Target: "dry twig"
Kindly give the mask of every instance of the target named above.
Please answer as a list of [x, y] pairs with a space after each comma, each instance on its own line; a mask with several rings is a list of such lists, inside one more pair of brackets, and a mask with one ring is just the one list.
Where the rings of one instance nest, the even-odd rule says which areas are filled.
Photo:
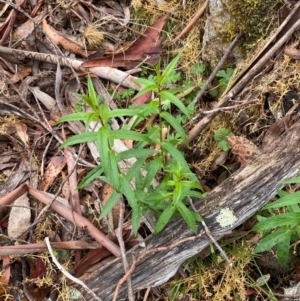
[[55, 256], [51, 247], [50, 242], [48, 237], [46, 237], [45, 240], [48, 250], [54, 263], [61, 272], [69, 279], [75, 283], [79, 284], [81, 286], [98, 301], [102, 301], [103, 300], [99, 297], [90, 289], [88, 287], [85, 283], [75, 277], [65, 270], [57, 260]]
[[181, 32], [170, 44], [170, 45], [174, 44], [182, 37], [190, 31], [193, 26], [197, 21], [203, 14], [204, 13], [208, 3], [208, 0], [206, 0], [201, 6], [199, 10], [196, 13], [191, 20], [187, 25]]

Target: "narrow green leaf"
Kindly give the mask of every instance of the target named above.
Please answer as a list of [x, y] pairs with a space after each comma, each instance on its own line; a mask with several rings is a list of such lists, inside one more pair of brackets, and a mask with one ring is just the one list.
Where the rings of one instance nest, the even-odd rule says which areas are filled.
[[155, 81], [143, 78], [136, 78], [135, 80], [136, 82], [145, 86], [151, 86], [155, 85], [156, 87], [156, 83]]
[[194, 214], [181, 202], [179, 202], [176, 207], [179, 212], [185, 221], [195, 234], [197, 231], [196, 222], [194, 218]]
[[129, 109], [115, 109], [107, 112], [105, 116], [106, 119], [112, 118], [124, 116], [135, 116], [139, 114], [140, 112], [140, 110], [137, 105], [134, 109], [134, 107], [132, 107]]
[[183, 155], [175, 146], [170, 143], [166, 141], [165, 141], [163, 142], [162, 143], [162, 148], [171, 155], [174, 159], [176, 161], [181, 165], [183, 171], [186, 172], [186, 171], [190, 172], [189, 166], [188, 165]]
[[109, 180], [112, 184], [111, 186], [114, 187], [115, 190], [119, 191], [120, 182], [119, 181], [119, 171], [118, 164], [116, 158], [115, 152], [113, 150], [109, 150], [108, 153], [108, 171], [107, 176]]
[[159, 156], [149, 162], [145, 167], [147, 174], [144, 180], [144, 188], [147, 188], [151, 183], [159, 170], [160, 169], [161, 169], [163, 165], [162, 158]]
[[197, 222], [203, 222], [203, 219], [201, 215], [200, 216], [197, 212], [191, 211], [190, 211], [194, 216], [194, 220]]
[[286, 191], [282, 190], [277, 190], [277, 195], [278, 193], [279, 197], [283, 197], [287, 195], [288, 195], [290, 194]]
[[259, 222], [263, 221], [267, 219], [267, 217], [263, 216], [262, 216], [258, 214], [257, 216], [256, 214], [256, 217]]
[[[137, 191], [139, 191], [143, 189], [143, 183], [144, 181], [142, 173], [142, 168], [138, 169], [138, 167], [136, 167], [136, 169], [132, 171], [134, 179], [135, 179], [135, 185], [136, 189], [135, 190], [135, 194], [137, 199], [139, 200], [141, 199], [137, 197]], [[129, 180], [131, 175], [127, 173], [127, 177]], [[143, 158], [138, 159], [142, 161]], [[142, 165], [145, 163], [143, 162], [140, 164]], [[135, 166], [133, 165], [131, 168], [132, 168]], [[132, 169], [128, 170], [131, 171], [131, 170]]]
[[139, 112], [138, 115], [144, 119], [148, 116], [151, 115], [158, 114], [159, 112], [159, 104], [158, 99], [154, 99], [149, 103], [145, 104], [141, 104], [137, 106], [139, 108]]
[[164, 85], [168, 79], [168, 78], [174, 70], [180, 58], [182, 52], [181, 52], [167, 65], [162, 74], [162, 79], [160, 83], [160, 85]]
[[108, 105], [104, 103], [99, 105], [97, 111], [103, 123], [105, 124], [109, 121], [110, 117], [109, 118], [110, 109]]
[[97, 121], [101, 120], [98, 118], [100, 117], [97, 117], [94, 113], [92, 114], [87, 118], [85, 126], [85, 131], [88, 132], [89, 130], [90, 123], [94, 120], [95, 120], [95, 116]]
[[160, 94], [162, 98], [162, 100], [168, 100], [172, 102], [177, 108], [189, 118], [190, 118], [190, 115], [187, 109], [183, 104], [176, 96], [172, 94], [168, 91], [164, 90], [165, 91], [161, 91]]
[[71, 137], [66, 140], [66, 141], [61, 144], [60, 148], [63, 148], [72, 145], [83, 143], [92, 142], [97, 140], [97, 132], [87, 132], [85, 133], [79, 134]]
[[95, 179], [100, 176], [103, 172], [103, 169], [101, 165], [98, 165], [98, 166], [92, 169], [83, 179], [78, 186], [78, 190], [79, 189], [83, 188], [90, 183]]
[[295, 177], [290, 179], [279, 181], [280, 184], [295, 184], [300, 183], [300, 177]]
[[290, 212], [278, 215], [269, 217], [267, 219], [260, 222], [256, 225], [253, 228], [254, 231], [264, 231], [272, 229], [279, 227], [288, 226], [293, 227], [300, 223], [300, 214], [297, 212]]
[[205, 198], [207, 194], [205, 193], [201, 193], [196, 191], [190, 190], [189, 191], [187, 195], [187, 196], [196, 198], [201, 199]]
[[137, 205], [137, 201], [134, 194], [133, 189], [129, 181], [125, 175], [123, 174], [120, 175], [121, 188], [120, 188], [122, 192], [125, 196], [128, 202], [133, 210], [138, 210]]
[[154, 84], [152, 85], [146, 86], [139, 91], [133, 98], [132, 100], [135, 100], [136, 99], [145, 93], [149, 91], [151, 91], [158, 92], [158, 88], [156, 84]]
[[300, 191], [296, 191], [296, 192], [286, 195], [280, 198], [274, 202], [269, 204], [264, 207], [264, 209], [271, 209], [278, 208], [286, 206], [288, 206], [300, 203]]
[[171, 204], [169, 204], [169, 206], [164, 210], [160, 216], [156, 225], [154, 231], [155, 234], [159, 233], [166, 225], [172, 217], [176, 210], [175, 208], [176, 207]]
[[88, 88], [89, 96], [92, 102], [92, 107], [94, 111], [98, 106], [98, 101], [97, 97], [93, 84], [91, 77], [88, 74], [87, 84], [88, 82]]
[[185, 131], [178, 121], [172, 115], [165, 111], [161, 113], [161, 117], [167, 121], [175, 130], [180, 136], [182, 138], [186, 145], [188, 145], [188, 140]]
[[59, 119], [55, 124], [58, 124], [63, 122], [80, 121], [86, 121], [89, 119], [94, 120], [92, 121], [97, 121], [98, 119], [95, 115], [94, 113], [78, 112], [79, 113], [75, 113], [64, 116]]
[[287, 230], [286, 234], [283, 239], [277, 246], [277, 256], [278, 260], [282, 265], [287, 261], [289, 254], [290, 245], [291, 235], [291, 231], [289, 231]]
[[140, 172], [144, 164], [147, 157], [140, 157], [131, 167], [128, 171], [126, 175], [126, 178], [129, 180], [127, 181], [132, 181], [133, 178], [140, 175]]
[[132, 215], [131, 224], [132, 222], [132, 227], [134, 235], [137, 235], [138, 230], [140, 225], [140, 223], [142, 216], [143, 212], [140, 207], [136, 207], [138, 208], [137, 210], [133, 210]]
[[128, 139], [132, 140], [137, 141], [151, 142], [147, 135], [139, 133], [135, 131], [134, 131], [122, 129], [118, 130], [115, 130], [110, 132], [110, 138], [117, 139]]
[[271, 248], [285, 240], [286, 240], [286, 236], [289, 235], [289, 230], [288, 230], [285, 228], [281, 228], [266, 236], [262, 239], [261, 240], [256, 247], [255, 246], [254, 253], [256, 253], [263, 252], [271, 249]]
[[101, 213], [100, 218], [101, 219], [107, 215], [112, 209], [115, 205], [120, 199], [122, 196], [122, 194], [115, 191], [111, 194], [111, 195], [106, 204], [104, 205], [103, 210]]
[[169, 199], [172, 195], [172, 192], [161, 191], [156, 189], [155, 191], [151, 192], [151, 194], [147, 195], [143, 201], [149, 203], [157, 201], [157, 203], [160, 203], [161, 201]]
[[75, 93], [73, 94], [85, 102], [88, 106], [92, 108], [95, 113], [96, 109], [93, 105], [93, 103], [91, 99], [88, 95]]
[[202, 190], [202, 188], [200, 184], [198, 183], [193, 182], [191, 181], [187, 181], [181, 180], [181, 184], [186, 187], [197, 189]]
[[175, 187], [173, 193], [172, 199], [173, 205], [174, 203], [176, 207], [182, 200], [184, 196], [182, 194], [182, 186], [180, 182], [176, 182], [178, 183], [175, 183]]
[[296, 232], [299, 238], [300, 234], [300, 225], [296, 227]]
[[105, 175], [107, 176], [110, 171], [108, 162], [109, 158], [109, 150], [108, 135], [108, 131], [106, 127], [102, 127], [98, 130], [97, 135], [97, 143], [100, 157], [101, 163], [102, 164]]
[[135, 158], [146, 157], [156, 154], [158, 151], [150, 149], [131, 149], [124, 151], [120, 153], [116, 156], [116, 158], [118, 162], [125, 159]]

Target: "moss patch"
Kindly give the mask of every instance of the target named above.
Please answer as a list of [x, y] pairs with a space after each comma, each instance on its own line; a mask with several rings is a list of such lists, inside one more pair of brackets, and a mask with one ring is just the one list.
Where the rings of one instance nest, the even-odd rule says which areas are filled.
[[230, 42], [234, 39], [236, 35], [243, 31], [245, 34], [241, 42], [243, 52], [247, 52], [257, 41], [269, 33], [277, 25], [276, 16], [276, 12], [278, 8], [278, 4], [282, 1], [266, 0], [238, 0], [234, 1], [230, 0], [225, 0], [223, 5], [231, 19], [225, 24], [222, 34], [222, 39], [226, 42]]

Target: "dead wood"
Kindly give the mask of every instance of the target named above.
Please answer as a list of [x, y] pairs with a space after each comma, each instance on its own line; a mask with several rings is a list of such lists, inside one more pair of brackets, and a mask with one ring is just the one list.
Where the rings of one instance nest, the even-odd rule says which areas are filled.
[[[215, 189], [204, 199], [194, 200], [195, 206], [202, 216], [212, 232], [221, 234], [217, 239], [222, 238], [222, 232], [227, 232], [237, 227], [254, 214], [274, 197], [281, 186], [278, 181], [295, 176], [298, 172], [297, 168], [300, 164], [300, 123], [299, 121], [263, 151], [262, 155], [252, 163], [242, 167]], [[172, 245], [175, 247], [164, 249], [160, 252], [147, 253], [137, 264], [131, 276], [134, 293], [151, 285], [155, 286], [163, 283], [173, 276], [181, 264], [205, 248], [210, 243], [205, 234], [198, 238], [174, 245], [175, 243], [194, 235], [187, 227], [184, 221], [178, 218], [169, 223], [163, 231], [157, 235], [151, 235], [145, 240], [146, 248], [138, 246], [127, 252], [127, 256], [130, 265], [133, 258], [137, 258], [144, 252], [161, 247], [167, 247]], [[121, 258], [112, 258], [106, 262], [99, 264], [80, 278], [103, 300], [112, 300], [117, 283], [125, 275]], [[232, 226], [221, 228], [216, 218], [222, 208], [230, 208], [238, 219]], [[127, 300], [127, 288], [126, 281], [120, 290], [118, 300]], [[77, 289], [81, 291], [86, 300], [93, 300], [89, 295], [76, 285]], [[199, 224], [199, 233], [203, 232], [202, 226]]]

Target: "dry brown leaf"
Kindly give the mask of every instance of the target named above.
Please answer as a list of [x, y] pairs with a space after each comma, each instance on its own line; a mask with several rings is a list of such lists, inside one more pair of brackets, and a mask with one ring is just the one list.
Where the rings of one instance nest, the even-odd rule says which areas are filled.
[[26, 147], [27, 145], [28, 147], [29, 138], [27, 132], [27, 128], [26, 124], [22, 123], [16, 123], [15, 126], [17, 133], [20, 138]]
[[16, 28], [16, 29], [13, 34], [13, 39], [16, 40], [25, 40], [29, 35], [33, 33], [36, 27], [33, 21], [35, 21], [37, 25], [38, 24], [42, 21], [45, 16], [46, 15], [42, 12], [40, 12], [38, 16], [37, 16], [31, 20], [28, 20]]
[[31, 211], [29, 205], [29, 199], [27, 195], [27, 193], [24, 194], [14, 201], [13, 206], [10, 212], [7, 231], [10, 238], [15, 238], [21, 234], [22, 234], [24, 230], [28, 228], [31, 224]]
[[7, 286], [8, 286], [11, 274], [10, 256], [3, 256], [1, 257], [2, 261], [2, 266], [5, 267], [2, 271], [0, 277], [0, 284], [1, 282], [0, 290], [0, 294], [2, 295], [6, 295], [5, 292]]
[[[0, 196], [4, 196], [17, 187], [23, 182], [27, 180], [29, 176], [29, 172], [30, 168], [27, 161], [26, 162], [26, 158], [22, 157], [23, 158], [18, 158], [14, 161], [15, 163], [15, 167], [17, 168], [12, 168], [11, 170], [7, 169], [4, 171], [2, 171], [2, 173], [9, 177], [5, 184], [6, 185], [0, 185]], [[0, 212], [4, 209], [0, 207]], [[22, 159], [21, 161], [19, 160]]]
[[66, 165], [66, 160], [64, 157], [58, 156], [56, 156], [52, 158], [45, 172], [43, 182], [42, 180], [41, 189], [45, 192], [48, 188], [54, 181], [58, 175]]
[[149, 56], [148, 63], [155, 64], [159, 60], [161, 53], [161, 48], [160, 44], [162, 39], [159, 36], [162, 29], [168, 16], [167, 14], [159, 19], [150, 27], [145, 31], [144, 35], [140, 36], [125, 52], [116, 54], [114, 56], [91, 60], [83, 63], [81, 66], [87, 68], [103, 66], [118, 67], [122, 67], [128, 69], [134, 68], [135, 67]]
[[32, 66], [24, 66], [23, 68], [12, 76], [10, 80], [11, 80], [12, 83], [16, 83], [20, 81], [20, 80], [25, 78], [29, 75], [31, 74], [32, 70]]
[[247, 139], [239, 136], [234, 136], [228, 137], [230, 136], [226, 137], [226, 138], [232, 148], [231, 151], [234, 155], [236, 155], [239, 162], [243, 165], [245, 165], [249, 163], [253, 160], [257, 158], [261, 153], [261, 152], [257, 146], [253, 143]]
[[[109, 230], [114, 230], [117, 226], [119, 217], [120, 205], [120, 204], [121, 203], [117, 202], [111, 211], [108, 213], [107, 218], [109, 225], [107, 225]], [[101, 194], [102, 206], [104, 206], [107, 202], [114, 191], [113, 187], [105, 183], [102, 189]], [[102, 221], [105, 223], [105, 220]]]
[[62, 171], [62, 180], [64, 183], [62, 189], [62, 196], [67, 200], [69, 200], [71, 193], [70, 189], [70, 185], [69, 181], [65, 181], [67, 177], [66, 173]]
[[40, 90], [39, 87], [34, 87], [30, 88], [30, 90], [39, 101], [50, 111], [51, 111], [55, 108], [56, 104], [56, 100], [46, 93]]
[[0, 29], [0, 33], [1, 37], [0, 41], [0, 45], [2, 45], [7, 39], [8, 38], [13, 27], [17, 17], [17, 11], [14, 9], [12, 9], [9, 14], [5, 21], [1, 24]]
[[63, 36], [53, 28], [49, 25], [45, 19], [43, 19], [42, 24], [43, 29], [44, 31], [53, 42], [58, 45], [61, 45], [64, 49], [80, 55], [83, 57], [87, 57], [93, 53], [95, 52], [93, 52], [87, 51], [81, 48], [82, 47], [78, 44]]

